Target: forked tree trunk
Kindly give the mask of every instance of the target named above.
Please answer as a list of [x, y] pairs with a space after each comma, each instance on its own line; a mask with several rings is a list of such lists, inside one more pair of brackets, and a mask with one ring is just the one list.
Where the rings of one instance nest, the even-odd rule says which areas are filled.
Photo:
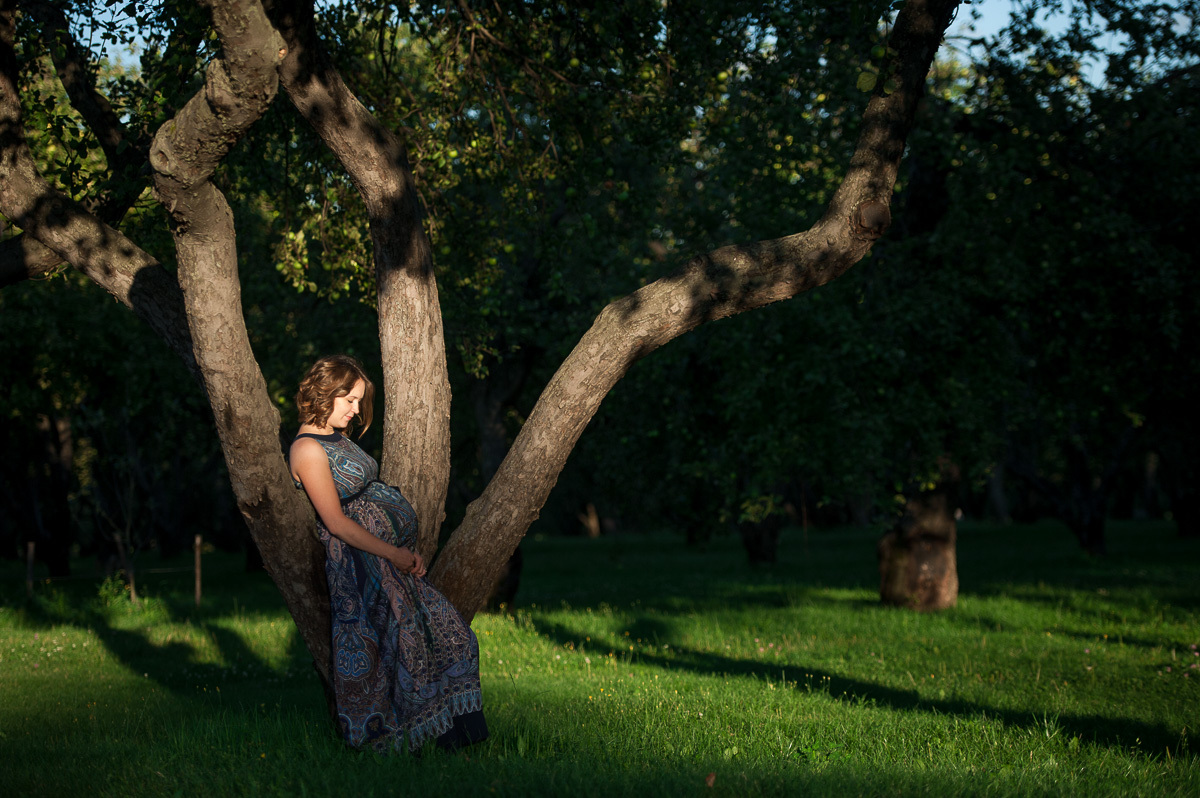
[[280, 419], [253, 354], [243, 317], [233, 216], [223, 195], [210, 183], [211, 174], [225, 154], [268, 107], [278, 87], [277, 66], [286, 54], [284, 42], [268, 21], [258, 0], [242, 0], [226, 4], [213, 3], [213, 21], [222, 43], [222, 57], [209, 63], [205, 87], [156, 135], [150, 153], [157, 199], [167, 208], [176, 245], [179, 278], [199, 370], [206, 387], [237, 503], [262, 553], [267, 569], [282, 593], [326, 685], [332, 665], [328, 595], [323, 569], [324, 553], [315, 540], [315, 519], [310, 506], [293, 484], [281, 455], [279, 440]]
[[1157, 447], [1160, 451], [1161, 465], [1158, 477], [1169, 504], [1170, 517], [1176, 525], [1179, 537], [1200, 537], [1200, 469], [1197, 465], [1194, 446], [1200, 432], [1190, 418], [1191, 409], [1187, 408], [1166, 433], [1159, 431]]

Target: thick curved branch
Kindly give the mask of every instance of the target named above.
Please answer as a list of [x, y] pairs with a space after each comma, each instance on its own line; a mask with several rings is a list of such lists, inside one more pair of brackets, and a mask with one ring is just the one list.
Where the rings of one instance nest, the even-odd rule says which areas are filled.
[[278, 84], [277, 67], [286, 53], [282, 39], [270, 24], [258, 0], [214, 0], [208, 4], [222, 47], [221, 56], [209, 64], [204, 88], [190, 99], [176, 116], [159, 129], [150, 148], [157, 198], [168, 210], [178, 257], [179, 275], [198, 364], [208, 395], [238, 505], [321, 674], [328, 680], [331, 667], [328, 594], [322, 570], [323, 552], [311, 533], [316, 524], [307, 502], [292, 484], [279, 445], [279, 417], [253, 353], [243, 315], [232, 211], [209, 179], [217, 165], [274, 99]]
[[174, 118], [160, 128], [150, 148], [150, 163], [156, 174], [154, 190], [169, 211], [191, 188], [207, 182], [217, 166], [252, 124], [259, 119], [274, 97], [277, 86], [276, 66], [287, 53], [283, 41], [271, 26], [257, 0], [229, 3], [210, 0], [214, 23], [223, 44], [223, 55], [209, 64], [203, 91], [193, 96]]
[[18, 91], [18, 67], [15, 50], [15, 1], [0, 0], [0, 211], [41, 245], [23, 244], [24, 249], [46, 260], [45, 248], [53, 251], [59, 260], [69, 262], [148, 322], [191, 368], [195, 368], [180, 292], [174, 278], [134, 243], [49, 184], [38, 173], [24, 135]]
[[864, 113], [863, 129], [846, 175], [821, 220], [807, 232], [776, 240], [720, 249], [693, 260], [678, 272], [608, 305], [551, 379], [492, 482], [468, 509], [465, 519], [434, 564], [429, 577], [468, 619], [482, 606], [497, 575], [544, 504], [571, 450], [605, 396], [635, 361], [699, 325], [787, 299], [831, 281], [861, 259], [890, 223], [889, 203], [905, 143], [936, 51], [958, 0], [908, 0], [899, 16], [889, 43], [898, 53], [891, 66], [895, 87], [889, 94], [880, 86]]
[[351, 92], [325, 54], [314, 32], [312, 2], [275, 0], [268, 9], [289, 50], [279, 77], [292, 103], [341, 162], [364, 201], [370, 223], [376, 270], [380, 340], [384, 373], [384, 447], [382, 474], [385, 480], [399, 487], [415, 508], [419, 523], [419, 549], [432, 557], [442, 521], [450, 470], [449, 387], [442, 320], [428, 237], [423, 230], [417, 194], [403, 143], [394, 133], [381, 125]]

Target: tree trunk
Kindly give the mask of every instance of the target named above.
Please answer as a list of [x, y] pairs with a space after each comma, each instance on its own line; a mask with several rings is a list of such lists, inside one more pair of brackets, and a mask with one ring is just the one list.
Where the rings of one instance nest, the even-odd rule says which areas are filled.
[[1068, 445], [1067, 450], [1068, 468], [1066, 489], [1060, 500], [1060, 517], [1076, 537], [1083, 549], [1090, 554], [1103, 555], [1106, 550], [1104, 534], [1108, 480], [1093, 478], [1084, 452], [1076, 446]]
[[777, 558], [778, 544], [782, 530], [786, 522], [786, 516], [772, 515], [758, 522], [743, 521], [738, 524], [738, 529], [751, 566], [752, 565], [774, 564]]
[[312, 0], [278, 0], [266, 3], [273, 22], [287, 43], [287, 53], [280, 69], [280, 80], [290, 100], [343, 165], [363, 200], [369, 215], [376, 270], [380, 340], [384, 370], [384, 399], [382, 479], [398, 487], [415, 509], [418, 519], [418, 548], [427, 560], [433, 559], [445, 510], [450, 471], [450, 393], [441, 314], [429, 241], [423, 229], [419, 204], [404, 145], [394, 133], [381, 125], [350, 91], [320, 45], [314, 30]]
[[1003, 478], [1003, 469], [995, 468], [987, 477], [987, 506], [990, 514], [1003, 523], [1008, 523], [1012, 520], [1010, 510], [1010, 506]]
[[1181, 413], [1167, 431], [1160, 431], [1158, 446], [1161, 458], [1161, 467], [1158, 478], [1169, 504], [1170, 516], [1176, 525], [1179, 536], [1187, 538], [1200, 537], [1200, 469], [1196, 464], [1194, 443], [1197, 439], [1197, 431], [1188, 413]]
[[42, 442], [41, 471], [37, 476], [37, 499], [40, 503], [40, 525], [37, 550], [39, 559], [46, 564], [52, 577], [70, 576], [70, 549], [75, 540], [74, 527], [69, 504], [69, 496], [72, 479], [73, 443], [69, 419], [56, 415], [39, 415], [36, 424]]
[[1126, 447], [1120, 444], [1112, 456], [1112, 463], [1103, 476], [1094, 477], [1089, 466], [1086, 452], [1079, 446], [1068, 444], [1066, 448], [1067, 458], [1067, 483], [1065, 492], [1060, 499], [1060, 517], [1068, 526], [1084, 550], [1093, 555], [1104, 555], [1107, 549], [1104, 536], [1108, 493], [1112, 478], [1117, 472], [1120, 459]]
[[1038, 474], [1032, 458], [1015, 446], [1011, 450], [1008, 465], [1011, 471], [1050, 503], [1054, 516], [1067, 525], [1085, 551], [1095, 555], [1106, 554], [1105, 529], [1109, 491], [1138, 428], [1131, 425], [1118, 438], [1107, 455], [1104, 467], [1097, 473], [1087, 450], [1079, 439], [1064, 441], [1066, 464], [1063, 486], [1058, 485]]
[[954, 606], [957, 600], [958, 582], [956, 563], [956, 535], [955, 504], [956, 482], [949, 473], [933, 491], [919, 493], [908, 500], [902, 517], [893, 528], [884, 534], [878, 545], [881, 601], [885, 604], [923, 611], [936, 611]]
[[332, 667], [328, 594], [323, 572], [324, 552], [315, 539], [315, 521], [311, 508], [293, 484], [282, 457], [279, 440], [280, 419], [253, 354], [243, 317], [232, 214], [222, 194], [209, 182], [214, 168], [248, 127], [260, 117], [273, 98], [278, 84], [276, 68], [286, 52], [283, 41], [270, 25], [257, 0], [213, 5], [213, 21], [223, 44], [222, 57], [209, 63], [205, 87], [155, 137], [150, 156], [157, 198], [168, 209], [178, 257], [179, 282], [184, 298], [198, 367], [207, 391], [238, 506], [326, 684]]

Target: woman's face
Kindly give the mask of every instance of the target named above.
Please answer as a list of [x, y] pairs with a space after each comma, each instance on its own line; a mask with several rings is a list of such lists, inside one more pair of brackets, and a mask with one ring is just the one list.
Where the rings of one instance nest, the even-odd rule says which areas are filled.
[[336, 430], [345, 429], [353, 418], [360, 412], [360, 404], [365, 392], [365, 384], [363, 380], [358, 379], [348, 394], [334, 398], [332, 411], [326, 423]]

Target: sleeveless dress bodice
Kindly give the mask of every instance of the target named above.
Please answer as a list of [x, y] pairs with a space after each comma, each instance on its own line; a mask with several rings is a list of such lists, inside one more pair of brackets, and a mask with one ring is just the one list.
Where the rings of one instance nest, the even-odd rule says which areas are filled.
[[[355, 520], [359, 520], [355, 515], [370, 514], [370, 508], [360, 502], [366, 502], [389, 513], [388, 523], [367, 528], [378, 537], [394, 545], [412, 548], [416, 545], [416, 520], [415, 511], [399, 490], [378, 480], [378, 464], [372, 457], [351, 440], [337, 432], [327, 435], [306, 433], [296, 436], [313, 438], [321, 444], [327, 455], [331, 472], [344, 512]], [[359, 501], [353, 514], [348, 509]], [[295, 479], [296, 487], [303, 487]], [[323, 525], [319, 521], [319, 533]]]

